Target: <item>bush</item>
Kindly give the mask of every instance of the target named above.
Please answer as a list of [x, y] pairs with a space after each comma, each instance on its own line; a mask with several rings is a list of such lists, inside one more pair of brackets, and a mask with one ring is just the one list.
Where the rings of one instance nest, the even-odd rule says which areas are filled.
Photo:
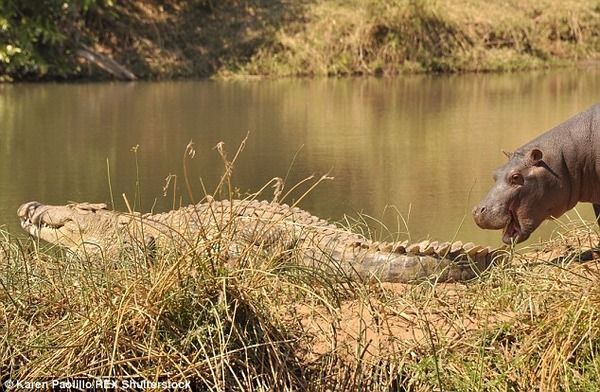
[[[93, 0], [6, 0], [0, 3], [0, 42], [4, 42], [0, 47], [0, 75], [10, 76], [16, 78], [41, 78], [50, 73], [57, 76], [66, 76], [67, 72], [74, 64], [71, 54], [79, 37], [78, 28], [83, 22], [83, 18], [88, 10], [98, 5], [101, 1]], [[110, 1], [101, 2], [103, 6], [111, 6]]]

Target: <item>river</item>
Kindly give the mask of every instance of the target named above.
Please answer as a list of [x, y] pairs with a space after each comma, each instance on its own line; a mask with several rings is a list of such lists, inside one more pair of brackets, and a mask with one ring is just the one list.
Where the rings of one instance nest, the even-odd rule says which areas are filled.
[[[23, 201], [36, 200], [50, 204], [83, 201], [114, 203], [117, 210], [126, 210], [123, 193], [133, 209], [161, 211], [191, 202], [184, 179], [183, 163], [186, 145], [193, 140], [195, 156], [186, 158], [188, 177], [194, 200], [214, 191], [225, 168], [214, 146], [222, 140], [230, 159], [247, 134], [246, 146], [233, 166], [232, 191], [244, 195], [258, 190], [276, 176], [286, 179], [282, 195], [292, 189], [285, 202], [300, 201], [300, 206], [314, 214], [339, 221], [347, 214], [352, 225], [366, 224], [376, 237], [448, 240], [454, 238], [482, 243], [500, 244], [500, 233], [480, 230], [472, 222], [470, 211], [492, 184], [491, 171], [506, 160], [500, 149], [511, 150], [600, 100], [600, 68], [582, 68], [527, 73], [432, 76], [404, 76], [395, 78], [303, 79], [248, 81], [194, 81], [115, 83], [33, 84], [0, 84], [0, 221], [9, 231], [19, 233], [15, 210]], [[527, 243], [546, 240], [559, 225], [548, 221]], [[591, 206], [581, 205], [577, 210], [584, 218], [592, 219]], [[273, 187], [264, 189], [262, 198], [273, 198]], [[165, 177], [174, 176], [164, 197]], [[316, 180], [326, 175], [331, 177], [310, 190]], [[561, 220], [577, 219], [577, 212]], [[313, 174], [314, 179], [300, 182]]]

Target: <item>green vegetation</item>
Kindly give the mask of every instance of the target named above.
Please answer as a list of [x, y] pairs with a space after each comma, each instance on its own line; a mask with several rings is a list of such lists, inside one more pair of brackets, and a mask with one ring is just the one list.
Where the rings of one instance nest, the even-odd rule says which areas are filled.
[[0, 4], [0, 77], [5, 78], [13, 77], [18, 78], [25, 78], [30, 77], [39, 78], [49, 74], [53, 77], [65, 77], [75, 70], [72, 61], [74, 54], [74, 46], [79, 37], [78, 26], [83, 23], [82, 19], [86, 12], [96, 4], [96, 0], [44, 0], [40, 1], [32, 0], [3, 0]]
[[386, 74], [414, 72], [506, 71], [562, 65], [598, 60], [600, 51], [600, 5], [597, 0], [535, 1], [497, 1], [469, 0], [458, 3], [447, 0], [231, 0], [221, 1], [199, 0], [150, 1], [66, 0], [22, 1], [6, 0], [0, 3], [0, 74], [5, 79], [106, 77], [105, 73], [86, 62], [77, 50], [83, 45], [111, 58], [141, 78], [208, 77]]

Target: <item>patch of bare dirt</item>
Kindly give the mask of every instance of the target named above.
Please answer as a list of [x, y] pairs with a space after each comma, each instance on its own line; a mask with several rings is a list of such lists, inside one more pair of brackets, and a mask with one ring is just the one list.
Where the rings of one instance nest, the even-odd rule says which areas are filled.
[[316, 359], [320, 356], [333, 351], [342, 358], [350, 361], [358, 359], [376, 361], [383, 357], [404, 357], [428, 351], [435, 351], [438, 344], [458, 344], [467, 335], [494, 328], [504, 323], [517, 321], [519, 315], [513, 311], [488, 312], [481, 308], [470, 307], [462, 300], [469, 286], [458, 284], [439, 284], [434, 288], [403, 284], [386, 283], [377, 288], [373, 296], [367, 296], [343, 302], [339, 308], [334, 310], [297, 304], [295, 311], [306, 334], [315, 337], [307, 351], [309, 360]]

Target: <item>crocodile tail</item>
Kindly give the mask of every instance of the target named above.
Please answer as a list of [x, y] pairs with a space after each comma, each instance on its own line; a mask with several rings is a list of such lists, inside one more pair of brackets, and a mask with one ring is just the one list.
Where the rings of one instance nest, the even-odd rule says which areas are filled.
[[426, 280], [434, 280], [442, 282], [454, 282], [470, 280], [477, 277], [505, 253], [501, 250], [481, 247], [468, 243], [464, 245], [460, 242], [439, 244], [426, 241], [410, 246], [403, 244], [398, 245], [390, 251], [390, 244], [385, 244], [376, 249], [351, 248], [332, 256], [333, 261], [340, 262], [335, 266], [350, 275], [366, 280], [378, 280], [384, 282], [401, 282], [405, 283]]

